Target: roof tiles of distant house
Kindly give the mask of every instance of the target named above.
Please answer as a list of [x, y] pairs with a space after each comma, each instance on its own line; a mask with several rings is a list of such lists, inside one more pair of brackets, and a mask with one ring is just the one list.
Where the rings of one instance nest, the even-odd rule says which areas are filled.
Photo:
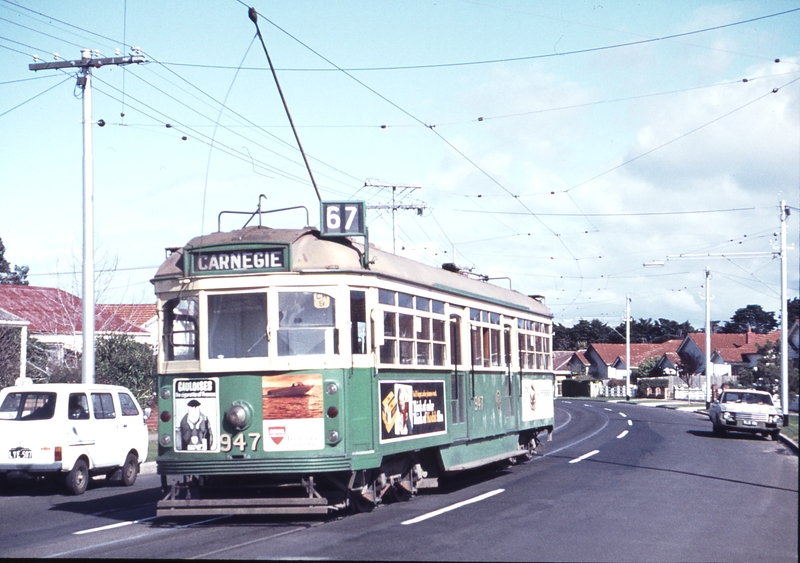
[[155, 304], [99, 304], [98, 307], [102, 307], [109, 312], [118, 316], [139, 327], [143, 326], [157, 314], [157, 309]]
[[[657, 344], [647, 343], [630, 343], [630, 363], [632, 368], [637, 366], [646, 359], [654, 356], [660, 358], [663, 354], [676, 351], [682, 340], [671, 340], [666, 342]], [[606, 365], [612, 365], [618, 357], [624, 362], [626, 357], [626, 344], [593, 344], [591, 345]]]
[[[0, 308], [30, 323], [28, 329], [31, 333], [54, 334], [62, 334], [82, 331], [82, 303], [81, 299], [65, 291], [55, 288], [15, 285], [0, 285]], [[95, 331], [100, 332], [140, 333], [145, 331], [122, 318], [100, 307], [95, 308]]]

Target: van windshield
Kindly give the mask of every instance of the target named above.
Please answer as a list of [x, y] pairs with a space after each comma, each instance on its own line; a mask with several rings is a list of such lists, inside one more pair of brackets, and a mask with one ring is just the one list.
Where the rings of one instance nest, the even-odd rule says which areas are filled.
[[43, 420], [53, 418], [55, 410], [56, 398], [56, 393], [34, 392], [27, 392], [9, 393], [5, 398], [0, 406], [0, 420]]

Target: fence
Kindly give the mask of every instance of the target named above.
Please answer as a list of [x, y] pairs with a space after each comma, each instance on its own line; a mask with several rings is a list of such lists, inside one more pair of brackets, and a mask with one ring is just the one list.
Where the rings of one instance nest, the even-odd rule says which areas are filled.
[[[611, 387], [612, 386], [605, 386], [605, 385], [599, 388], [597, 396], [602, 397], [626, 397], [625, 387], [624, 385]], [[633, 385], [629, 385], [629, 396], [633, 398], [636, 397], [637, 391], [637, 386]]]
[[704, 389], [700, 388], [678, 387], [676, 386], [673, 391], [673, 399], [678, 400], [698, 401], [700, 402], [705, 401], [705, 393]]

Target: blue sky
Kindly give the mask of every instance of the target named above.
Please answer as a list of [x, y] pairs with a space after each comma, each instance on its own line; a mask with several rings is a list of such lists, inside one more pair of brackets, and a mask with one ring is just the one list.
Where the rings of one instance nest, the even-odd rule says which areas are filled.
[[[626, 293], [632, 297], [631, 316], [704, 324], [704, 267], [712, 269], [712, 319], [727, 321], [736, 310], [754, 302], [775, 313], [780, 310], [780, 262], [769, 255], [747, 259], [732, 253], [772, 253], [780, 226], [778, 203], [800, 208], [800, 2], [771, 1], [663, 2], [536, 1], [254, 2], [262, 32], [323, 199], [359, 199], [386, 208], [391, 190], [364, 185], [372, 183], [419, 187], [398, 190], [401, 204], [425, 208], [397, 212], [398, 252], [434, 265], [452, 261], [526, 294], [542, 294], [560, 324], [596, 317], [614, 326], [623, 320]], [[318, 224], [318, 200], [304, 167], [247, 8], [237, 0], [163, 2], [126, 0], [73, 2], [0, 0], [0, 230], [9, 263], [30, 266], [30, 283], [80, 291], [82, 156], [81, 107], [73, 72], [28, 70], [33, 58], [78, 60], [83, 47], [107, 57], [139, 46], [148, 63], [94, 70], [93, 118], [107, 124], [93, 129], [96, 262], [100, 273], [97, 288], [100, 302], [153, 302], [151, 279], [167, 247], [184, 245], [191, 237], [216, 230], [220, 210], [254, 210], [262, 193], [270, 209], [304, 204]], [[369, 209], [370, 242], [392, 249], [392, 217], [386, 209]], [[789, 298], [798, 296], [797, 210], [788, 218]], [[306, 214], [296, 211], [267, 216], [264, 223], [277, 227], [303, 227]], [[680, 254], [726, 254], [705, 259], [669, 259], [662, 268], [644, 268], [642, 264]], [[222, 230], [240, 228], [241, 216], [223, 216]]]

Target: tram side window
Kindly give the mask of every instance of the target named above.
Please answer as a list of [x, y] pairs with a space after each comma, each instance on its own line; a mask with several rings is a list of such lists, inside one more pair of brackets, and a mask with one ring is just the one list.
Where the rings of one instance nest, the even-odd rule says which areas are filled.
[[444, 302], [399, 292], [379, 289], [379, 303], [387, 306], [383, 312], [384, 343], [380, 346], [380, 363], [387, 364], [416, 365], [425, 366], [444, 366], [447, 357], [445, 333]]
[[166, 354], [166, 359], [170, 361], [191, 360], [198, 359], [197, 339], [198, 331], [198, 300], [196, 296], [171, 299], [164, 306], [164, 347]]
[[316, 355], [338, 353], [338, 335], [335, 329], [335, 299], [327, 294], [312, 292], [283, 292], [278, 295], [279, 317], [279, 326], [277, 334], [279, 356]]
[[266, 331], [267, 321], [267, 300], [264, 293], [208, 295], [208, 322], [209, 326], [208, 349], [210, 358], [235, 358], [264, 357], [268, 356]]
[[550, 369], [551, 334], [550, 325], [536, 321], [518, 319], [518, 341], [520, 369]]
[[489, 367], [501, 365], [501, 358], [499, 320], [499, 314], [475, 309], [470, 309], [471, 329], [471, 344], [472, 366], [478, 366]]

